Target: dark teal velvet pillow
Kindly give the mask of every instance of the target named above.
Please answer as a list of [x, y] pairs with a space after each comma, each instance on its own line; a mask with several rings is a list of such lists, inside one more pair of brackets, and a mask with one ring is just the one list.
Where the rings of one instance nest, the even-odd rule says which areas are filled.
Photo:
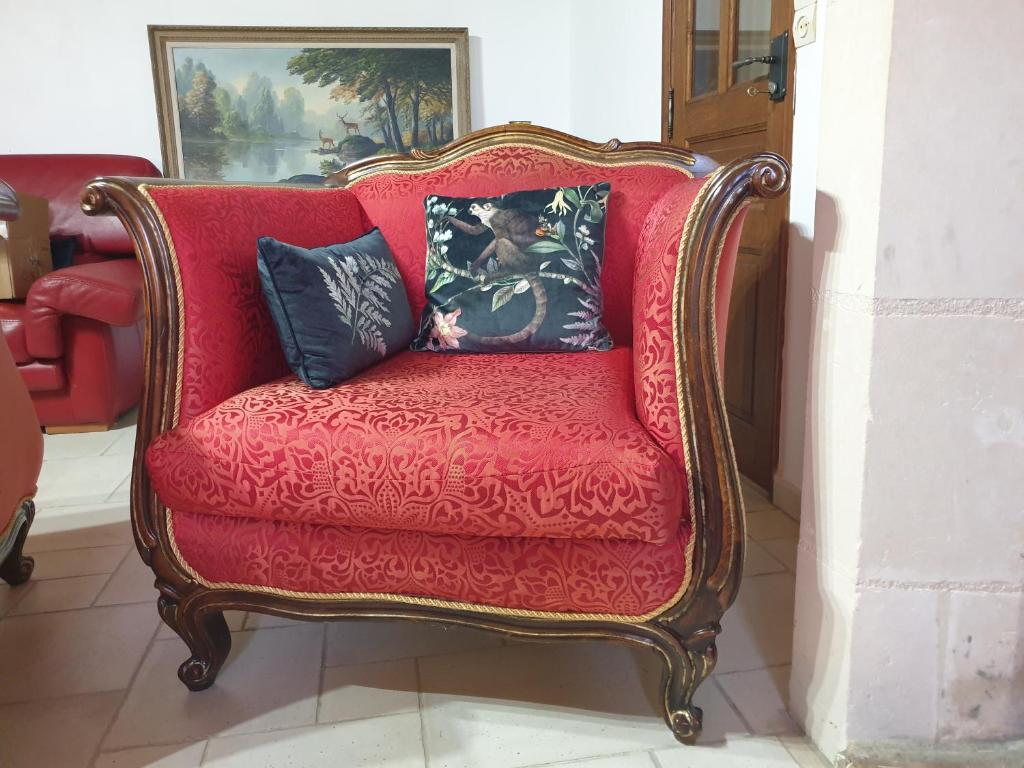
[[260, 237], [257, 243], [257, 261], [261, 284], [289, 366], [309, 386], [319, 389], [328, 388], [408, 346], [414, 334], [414, 325], [404, 286], [391, 252], [377, 228], [351, 242], [309, 249], [283, 243], [271, 237]]
[[426, 267], [426, 305], [413, 348], [418, 350], [491, 352], [557, 350], [574, 351], [611, 349], [612, 340], [603, 323], [601, 279], [604, 251], [604, 224], [610, 185], [604, 182], [598, 184], [517, 192], [489, 198], [462, 198], [431, 195], [425, 199], [427, 244]]

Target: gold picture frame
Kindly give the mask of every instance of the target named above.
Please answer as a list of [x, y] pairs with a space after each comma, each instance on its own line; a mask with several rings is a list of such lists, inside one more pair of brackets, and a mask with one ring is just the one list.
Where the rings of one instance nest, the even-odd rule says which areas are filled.
[[326, 175], [372, 155], [431, 150], [471, 131], [467, 28], [361, 28], [148, 26], [164, 174], [170, 178], [257, 183]]

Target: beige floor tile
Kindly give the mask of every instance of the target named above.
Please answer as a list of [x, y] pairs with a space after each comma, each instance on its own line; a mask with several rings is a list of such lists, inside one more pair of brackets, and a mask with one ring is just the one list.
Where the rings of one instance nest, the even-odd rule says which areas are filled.
[[[623, 754], [589, 759], [575, 760], [568, 762], [550, 763], [542, 764], [544, 768], [657, 768], [650, 755], [644, 751], [639, 753]], [[538, 766], [530, 766], [527, 768], [543, 768]]]
[[80, 695], [43, 701], [0, 706], [0, 765], [6, 768], [88, 768], [100, 738], [115, 713], [122, 696], [120, 691]]
[[784, 736], [779, 738], [800, 768], [833, 768], [830, 764], [806, 736]]
[[93, 768], [199, 768], [207, 742], [203, 741], [199, 743], [139, 748], [99, 754]]
[[743, 573], [744, 577], [762, 575], [768, 573], [782, 572], [786, 570], [783, 564], [774, 557], [760, 544], [752, 539], [747, 539], [745, 546], [746, 554]]
[[327, 625], [326, 667], [425, 656], [501, 646], [501, 639], [498, 635], [460, 627], [403, 621], [354, 620], [335, 622]]
[[32, 582], [28, 593], [8, 615], [12, 616], [86, 608], [90, 606], [108, 579], [106, 574], [55, 579]]
[[796, 538], [799, 534], [799, 525], [778, 509], [771, 508], [759, 511], [747, 511], [747, 532], [750, 538], [758, 541], [781, 538]]
[[739, 710], [756, 735], [799, 735], [803, 732], [794, 722], [787, 712], [788, 691], [790, 667], [785, 666], [727, 674], [718, 674], [717, 679], [726, 695]]
[[[477, 767], [509, 768], [668, 747], [677, 743], [661, 718], [658, 702], [660, 694], [660, 660], [652, 653], [604, 643], [564, 643], [556, 644], [515, 644], [501, 648], [419, 659], [423, 717], [428, 758], [433, 768]], [[698, 692], [698, 703], [705, 708], [705, 720], [719, 728], [728, 727], [727, 720], [740, 732], [746, 731], [715, 687], [706, 685]]]
[[418, 711], [418, 702], [416, 660], [411, 659], [327, 668], [324, 672], [317, 719], [321, 723], [353, 720]]
[[795, 580], [790, 572], [743, 578], [737, 600], [722, 619], [722, 632], [717, 639], [718, 655], [716, 670], [719, 674], [788, 664], [791, 659]]
[[189, 692], [177, 677], [177, 668], [187, 656], [187, 651], [179, 640], [157, 640], [144, 661], [122, 709], [103, 746], [106, 751], [138, 746], [198, 741], [217, 734], [244, 733], [314, 724], [319, 686], [323, 631], [318, 625], [304, 627], [271, 629], [233, 634], [233, 649], [213, 687], [203, 692]]
[[0, 627], [0, 703], [112, 690], [122, 690], [128, 686], [138, 664], [155, 633], [158, 616], [152, 605], [99, 608], [4, 618]]
[[[129, 503], [121, 501], [117, 502], [95, 501], [89, 503], [75, 504], [64, 503], [36, 505], [36, 516], [30, 536], [42, 536], [65, 532], [79, 532], [93, 528], [99, 528], [118, 523], [128, 523], [130, 519]], [[82, 543], [61, 548], [79, 548], [91, 545]], [[128, 543], [133, 539], [129, 536], [126, 541], [114, 541], [106, 543]]]
[[[246, 621], [247, 613], [239, 611], [225, 611], [224, 615], [230, 631], [235, 632], [241, 631]], [[178, 639], [177, 633], [162, 621], [157, 636], [157, 640], [170, 639]]]
[[156, 603], [158, 592], [154, 586], [155, 578], [154, 573], [137, 552], [131, 552], [124, 560], [113, 574], [96, 600], [96, 605], [110, 605], [134, 603]]
[[119, 502], [130, 503], [131, 480], [131, 476], [127, 475], [123, 480], [106, 499], [107, 502]]
[[35, 502], [42, 508], [49, 506], [81, 505], [105, 501], [129, 474], [131, 470], [130, 460], [123, 456], [95, 456], [87, 458], [44, 460], [38, 483], [39, 489]]
[[776, 559], [792, 572], [796, 570], [798, 539], [794, 538], [784, 538], [782, 539], [773, 539], [762, 542], [762, 546]]
[[655, 757], [662, 768], [798, 768], [798, 765], [778, 739], [771, 737], [748, 737], [744, 738], [731, 738], [723, 745], [687, 747], [680, 746], [670, 750], [660, 750], [655, 752]]
[[23, 597], [27, 595], [32, 585], [31, 579], [28, 583], [15, 587], [11, 587], [5, 583], [0, 583], [0, 618], [2, 618], [12, 610]]
[[328, 765], [349, 768], [421, 768], [425, 766], [421, 738], [419, 717], [415, 714], [404, 714], [361, 721], [296, 729], [271, 733], [211, 739], [203, 765], [215, 768], [321, 768]]
[[117, 438], [103, 453], [107, 456], [116, 455], [132, 457], [134, 453], [136, 434], [136, 425], [132, 425], [121, 429], [116, 430]]
[[131, 545], [125, 544], [118, 545], [53, 551], [40, 553], [34, 556], [36, 564], [32, 577], [35, 580], [41, 580], [112, 573], [131, 549]]
[[123, 519], [117, 522], [94, 525], [85, 525], [57, 531], [44, 532], [39, 528], [45, 514], [42, 510], [37, 511], [37, 518], [26, 541], [25, 551], [30, 554], [87, 548], [113, 546], [133, 543], [133, 536], [128, 518], [128, 509], [124, 506], [117, 506], [123, 513]]
[[44, 461], [87, 458], [100, 456], [112, 446], [122, 435], [121, 430], [109, 430], [102, 432], [89, 432], [54, 435], [44, 434]]

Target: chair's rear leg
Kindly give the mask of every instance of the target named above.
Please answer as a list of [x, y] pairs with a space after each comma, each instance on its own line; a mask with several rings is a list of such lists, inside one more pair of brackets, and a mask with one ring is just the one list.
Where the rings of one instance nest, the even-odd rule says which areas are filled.
[[6, 558], [0, 564], [0, 577], [11, 586], [18, 586], [29, 579], [34, 569], [34, 559], [23, 554], [24, 545], [31, 525], [33, 521], [35, 509], [33, 501], [29, 499], [22, 502], [21, 508], [17, 514], [24, 515], [24, 521], [21, 525], [12, 547]]
[[231, 648], [231, 635], [222, 611], [206, 609], [194, 598], [177, 605], [163, 596], [158, 607], [165, 622], [179, 635], [189, 648], [191, 655], [178, 669], [179, 679], [192, 691], [204, 690], [213, 684]]
[[718, 625], [700, 630], [687, 638], [681, 638], [669, 629], [666, 633], [666, 641], [658, 644], [665, 661], [663, 677], [663, 716], [679, 742], [690, 745], [695, 743], [702, 731], [702, 710], [693, 703], [693, 697], [698, 687], [710, 674], [716, 664], [717, 654], [714, 639], [719, 630]]

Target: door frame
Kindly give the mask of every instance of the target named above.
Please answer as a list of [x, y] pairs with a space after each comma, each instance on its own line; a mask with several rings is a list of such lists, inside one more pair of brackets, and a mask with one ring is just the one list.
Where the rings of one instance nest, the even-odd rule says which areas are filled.
[[[687, 38], [693, 34], [691, 8], [695, 7], [695, 0], [663, 0], [662, 41], [661, 141], [670, 144], [672, 140], [669, 129], [676, 127], [678, 117], [686, 105], [689, 89], [689, 64], [686, 53], [689, 49], [687, 40], [676, 41], [676, 29], [685, 28]], [[774, 325], [777, 341], [774, 352], [775, 397], [771, 409], [771, 438], [768, 458], [771, 469], [768, 480], [767, 494], [772, 497], [780, 450], [782, 391], [784, 375], [785, 314], [789, 247], [789, 193], [783, 199], [774, 203], [784, 206], [782, 225], [779, 232], [778, 248], [776, 298], [777, 314]], [[795, 102], [795, 45], [790, 34], [787, 79], [787, 109], [783, 111], [776, 131], [772, 131], [779, 146], [771, 148], [788, 159], [792, 154], [793, 117]], [[777, 33], [789, 28], [794, 11], [792, 0], [780, 0], [785, 4], [784, 16], [777, 19], [773, 8], [773, 30]], [[731, 60], [732, 46], [723, 44], [719, 68], [719, 83], [727, 82], [732, 72], [724, 69], [721, 62]], [[722, 29], [735, 27], [734, 13], [721, 15]], [[682, 54], [673, 62], [673, 45], [682, 44]], [[680, 14], [685, 15], [685, 24], [677, 23]], [[733, 5], [728, 0], [721, 0], [724, 7]], [[764, 82], [751, 80], [751, 86]], [[787, 22], [780, 30], [782, 19]]]

